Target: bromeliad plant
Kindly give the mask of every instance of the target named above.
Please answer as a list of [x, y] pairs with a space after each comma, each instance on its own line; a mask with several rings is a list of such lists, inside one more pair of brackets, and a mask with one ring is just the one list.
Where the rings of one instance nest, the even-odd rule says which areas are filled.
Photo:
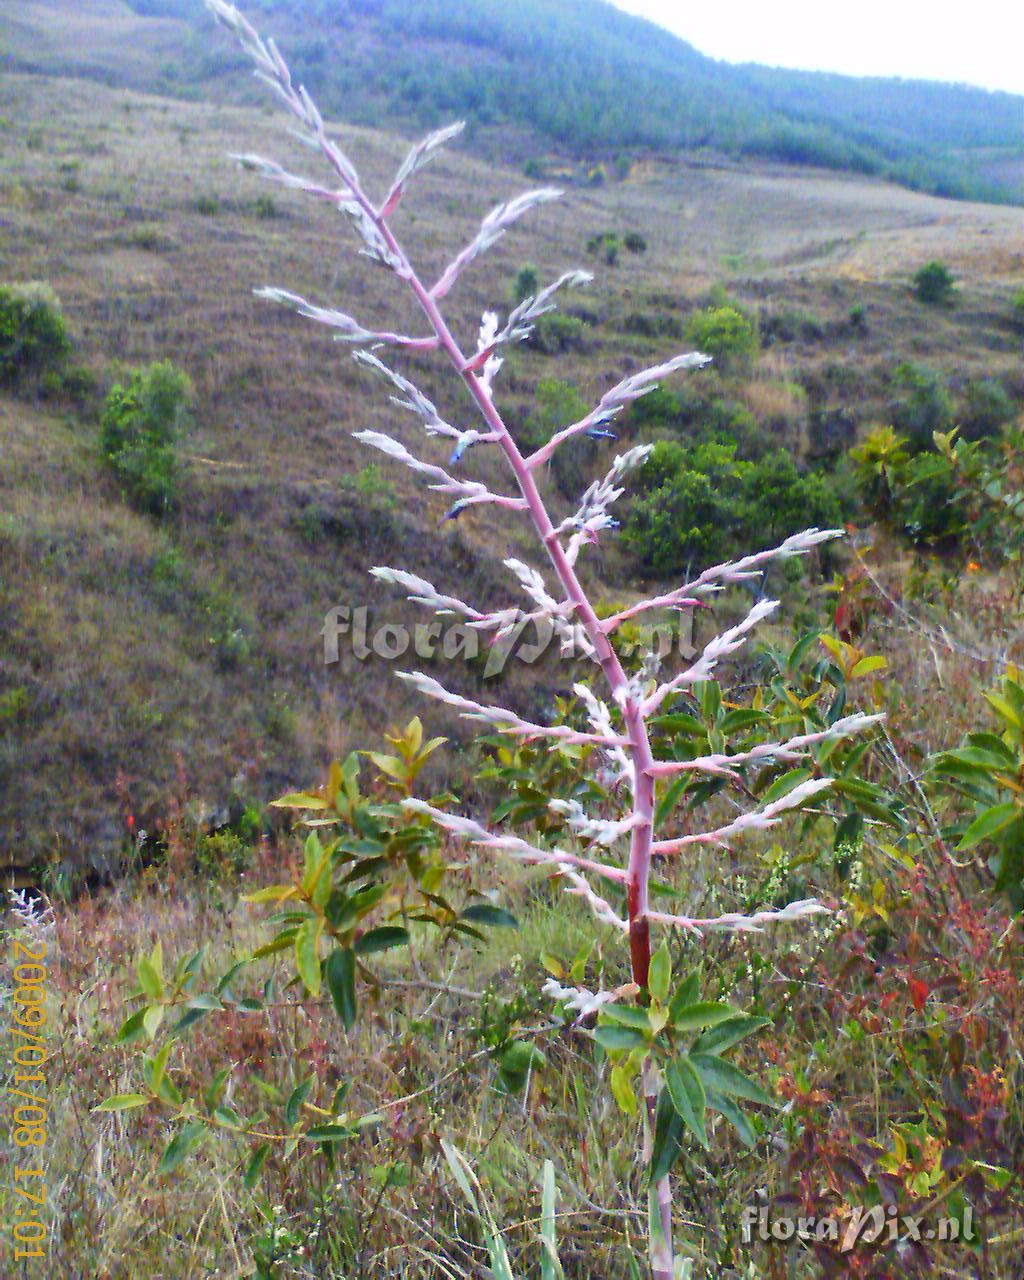
[[[592, 909], [595, 921], [613, 927], [628, 948], [632, 981], [614, 991], [591, 992], [553, 982], [549, 993], [581, 1017], [598, 1012], [596, 1036], [613, 1061], [612, 1086], [623, 1109], [642, 1112], [644, 1158], [650, 1174], [650, 1262], [654, 1280], [671, 1280], [679, 1271], [673, 1250], [670, 1169], [687, 1129], [706, 1145], [705, 1109], [713, 1107], [745, 1129], [736, 1099], [767, 1103], [767, 1096], [722, 1056], [761, 1023], [719, 1002], [701, 1002], [694, 979], [673, 987], [668, 945], [652, 946], [652, 932], [678, 930], [695, 939], [716, 930], [755, 931], [773, 923], [802, 920], [825, 909], [808, 898], [771, 910], [700, 917], [651, 907], [653, 865], [775, 825], [781, 817], [821, 798], [831, 779], [813, 775], [711, 829], [668, 838], [656, 828], [657, 790], [684, 777], [724, 784], [749, 797], [748, 778], [764, 768], [799, 761], [822, 745], [863, 731], [876, 717], [854, 714], [785, 740], [679, 758], [656, 758], [654, 724], [714, 679], [717, 664], [741, 647], [756, 626], [775, 612], [776, 602], [759, 600], [740, 622], [712, 640], [687, 668], [659, 682], [656, 662], [627, 671], [612, 642], [618, 628], [652, 609], [693, 610], [725, 587], [759, 577], [771, 562], [805, 555], [840, 531], [811, 529], [773, 548], [711, 567], [680, 587], [601, 619], [580, 578], [579, 558], [614, 522], [611, 513], [627, 475], [649, 456], [645, 445], [618, 454], [566, 518], [555, 520], [537, 481], [557, 451], [580, 438], [614, 439], [613, 426], [621, 412], [674, 372], [701, 369], [710, 359], [694, 351], [625, 378], [605, 394], [595, 408], [527, 453], [495, 404], [495, 385], [508, 347], [527, 338], [562, 289], [589, 284], [589, 274], [574, 270], [519, 302], [505, 320], [485, 313], [475, 346], [466, 352], [444, 318], [441, 305], [467, 269], [529, 211], [562, 195], [551, 187], [534, 190], [499, 205], [485, 217], [478, 233], [431, 286], [420, 277], [390, 225], [414, 175], [460, 132], [460, 124], [438, 131], [413, 148], [382, 201], [370, 197], [303, 86], [296, 85], [273, 40], [264, 41], [228, 0], [206, 0], [213, 14], [238, 38], [257, 72], [291, 115], [299, 136], [334, 175], [328, 183], [297, 176], [259, 155], [238, 157], [246, 169], [333, 206], [350, 221], [367, 255], [409, 288], [425, 319], [425, 333], [411, 336], [377, 330], [338, 310], [273, 287], [258, 294], [314, 320], [356, 347], [355, 359], [391, 386], [394, 401], [420, 419], [428, 437], [444, 437], [452, 448], [447, 466], [422, 458], [393, 437], [372, 430], [356, 437], [426, 477], [433, 489], [452, 497], [451, 519], [470, 506], [492, 506], [529, 520], [550, 566], [551, 580], [517, 559], [505, 562], [535, 617], [594, 663], [605, 689], [601, 695], [582, 681], [574, 688], [587, 717], [585, 725], [536, 723], [511, 710], [459, 696], [425, 673], [404, 673], [409, 686], [512, 740], [589, 747], [588, 757], [623, 801], [617, 812], [595, 816], [576, 801], [560, 801], [564, 839], [556, 847], [543, 834], [534, 841], [407, 795], [398, 799], [416, 843], [431, 828], [526, 864], [545, 866]], [[298, 904], [291, 886], [277, 887], [284, 914], [295, 908], [283, 946], [300, 941], [300, 977], [313, 993], [325, 977], [344, 1020], [351, 1016], [356, 935], [316, 924], [331, 908], [334, 865], [347, 860], [313, 833]], [[479, 426], [455, 426], [401, 373], [377, 353], [436, 352], [446, 358], [476, 407]], [[400, 568], [375, 568], [373, 574], [437, 613], [454, 614], [499, 642], [523, 616], [519, 607], [479, 608]], [[499, 493], [457, 471], [474, 448], [494, 449], [507, 465], [515, 492]], [[345, 778], [335, 778], [335, 797], [320, 798], [332, 819]], [[325, 1115], [326, 1133], [351, 1123]]]

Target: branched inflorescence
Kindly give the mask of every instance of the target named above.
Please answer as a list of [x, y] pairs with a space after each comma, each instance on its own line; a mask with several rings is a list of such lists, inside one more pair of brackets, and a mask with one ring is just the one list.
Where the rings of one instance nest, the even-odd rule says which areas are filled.
[[[240, 40], [263, 80], [297, 122], [296, 135], [326, 161], [335, 178], [332, 187], [297, 176], [258, 156], [238, 157], [243, 165], [266, 179], [332, 203], [354, 227], [366, 255], [407, 284], [425, 317], [427, 333], [416, 337], [375, 330], [346, 314], [278, 289], [260, 289], [259, 296], [289, 307], [334, 331], [337, 340], [361, 345], [355, 359], [390, 384], [393, 401], [420, 418], [427, 435], [452, 441], [451, 468], [459, 466], [472, 446], [487, 445], [501, 450], [517, 491], [507, 496], [420, 458], [389, 435], [364, 430], [355, 437], [427, 477], [433, 488], [455, 499], [450, 518], [471, 505], [490, 504], [526, 513], [549, 560], [556, 585], [552, 589], [540, 573], [517, 560], [505, 561], [531, 606], [529, 617], [541, 620], [599, 666], [608, 689], [608, 702], [581, 683], [574, 687], [590, 722], [590, 732], [530, 722], [506, 708], [488, 706], [452, 693], [431, 677], [415, 672], [401, 676], [419, 692], [455, 708], [462, 715], [523, 739], [547, 739], [597, 747], [629, 801], [620, 820], [597, 820], [572, 803], [563, 810], [573, 836], [593, 854], [539, 846], [413, 799], [406, 802], [410, 812], [427, 815], [454, 836], [529, 864], [549, 865], [568, 888], [629, 941], [633, 984], [613, 994], [574, 991], [553, 984], [552, 993], [576, 1010], [591, 1011], [626, 992], [645, 998], [651, 962], [650, 926], [679, 928], [698, 935], [710, 930], [755, 931], [773, 923], [797, 921], [825, 909], [810, 899], [775, 910], [701, 918], [653, 911], [647, 895], [653, 857], [680, 854], [692, 845], [724, 844], [739, 833], [768, 828], [830, 787], [829, 779], [809, 780], [782, 797], [710, 831], [659, 841], [654, 832], [656, 779], [687, 771], [734, 778], [737, 765], [767, 760], [796, 761], [823, 740], [860, 733], [879, 717], [853, 715], [837, 721], [825, 732], [800, 736], [738, 754], [661, 762], [654, 758], [647, 724], [669, 698], [713, 676], [718, 663], [743, 645], [754, 628], [777, 609], [777, 602], [758, 600], [740, 622], [712, 640], [689, 667], [657, 685], [647, 667], [630, 679], [608, 638], [623, 622], [653, 609], [697, 609], [716, 591], [761, 575], [770, 562], [803, 555], [842, 531], [810, 529], [768, 550], [710, 568], [674, 591], [641, 602], [610, 618], [600, 620], [575, 571], [582, 550], [615, 524], [611, 512], [629, 472], [647, 458], [647, 447], [633, 448], [615, 458], [606, 475], [586, 489], [575, 512], [555, 526], [534, 476], [562, 446], [577, 437], [615, 438], [611, 427], [623, 410], [675, 372], [701, 369], [710, 357], [688, 352], [620, 381], [580, 420], [559, 431], [531, 454], [523, 454], [495, 404], [494, 387], [506, 345], [526, 339], [562, 289], [585, 286], [592, 279], [586, 272], [571, 271], [516, 306], [503, 324], [495, 313], [484, 314], [474, 352], [466, 356], [438, 308], [465, 270], [529, 211], [561, 197], [561, 191], [543, 187], [498, 205], [484, 219], [477, 234], [430, 287], [422, 282], [388, 223], [416, 172], [461, 131], [460, 124], [438, 131], [413, 148], [383, 200], [374, 204], [304, 88], [296, 86], [274, 42], [263, 40], [228, 0], [206, 0], [211, 11]], [[441, 351], [468, 389], [482, 420], [481, 428], [458, 428], [443, 419], [432, 401], [376, 354], [389, 347], [399, 351]], [[437, 613], [460, 615], [473, 627], [501, 639], [523, 615], [521, 609], [482, 610], [401, 569], [380, 567], [373, 574]], [[651, 1253], [657, 1279], [672, 1276], [670, 1201], [666, 1178], [659, 1183], [660, 1243]], [[595, 878], [626, 887], [628, 910], [623, 918], [595, 887]], [[645, 1073], [650, 1124], [658, 1098], [655, 1073]]]

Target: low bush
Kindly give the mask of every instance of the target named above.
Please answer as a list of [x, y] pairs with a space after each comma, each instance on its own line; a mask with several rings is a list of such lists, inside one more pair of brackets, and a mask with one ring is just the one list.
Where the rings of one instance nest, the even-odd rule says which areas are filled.
[[586, 243], [586, 252], [593, 256], [601, 257], [608, 266], [616, 265], [623, 244], [622, 237], [614, 232], [607, 231], [591, 236]]
[[527, 298], [536, 296], [540, 288], [538, 269], [532, 264], [524, 264], [517, 272], [510, 291], [510, 300], [513, 306], [516, 306]]
[[961, 434], [965, 439], [974, 440], [996, 435], [1015, 418], [1017, 410], [1013, 401], [1001, 383], [987, 378], [969, 381], [964, 392], [960, 415]]
[[676, 575], [698, 560], [723, 560], [742, 546], [771, 544], [808, 525], [835, 527], [843, 517], [838, 496], [824, 475], [800, 472], [792, 456], [785, 450], [772, 451], [755, 462], [738, 459], [735, 444], [707, 442], [690, 447], [664, 440], [655, 446], [640, 475], [640, 495], [633, 503], [623, 532], [624, 543], [635, 555], [641, 570], [656, 575]]
[[679, 340], [683, 335], [682, 325], [677, 317], [658, 313], [633, 312], [628, 314], [623, 321], [623, 330], [627, 332], [650, 338], [666, 337]]
[[749, 364], [759, 350], [759, 339], [754, 321], [735, 306], [713, 306], [690, 317], [684, 331], [686, 340], [699, 350], [712, 356], [720, 370]]
[[920, 268], [913, 276], [913, 284], [915, 295], [919, 301], [927, 305], [951, 305], [955, 292], [954, 278], [948, 267], [939, 261], [932, 260]]
[[583, 351], [586, 347], [586, 327], [580, 319], [562, 312], [552, 312], [541, 316], [528, 342], [530, 347], [542, 354], [555, 355], [571, 351]]
[[947, 431], [953, 425], [954, 403], [944, 381], [937, 373], [922, 366], [905, 362], [897, 366], [893, 372], [892, 385], [897, 394], [892, 404], [892, 425], [909, 439], [911, 446], [919, 449], [928, 447], [935, 432]]
[[40, 376], [61, 366], [71, 350], [71, 342], [59, 298], [48, 284], [35, 282], [27, 284], [0, 286], [0, 383], [11, 386], [33, 376]]
[[188, 376], [168, 360], [132, 372], [127, 382], [115, 384], [106, 398], [101, 420], [101, 446], [104, 458], [124, 487], [126, 498], [141, 510], [163, 517], [176, 507], [178, 476], [177, 442], [186, 424], [192, 397], [192, 387]]

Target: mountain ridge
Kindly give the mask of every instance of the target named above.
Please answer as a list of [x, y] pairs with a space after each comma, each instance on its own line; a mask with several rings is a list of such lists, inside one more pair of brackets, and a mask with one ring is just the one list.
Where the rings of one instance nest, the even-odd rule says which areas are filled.
[[[419, 0], [412, 10], [399, 0], [253, 0], [242, 7], [255, 24], [276, 36], [297, 75], [333, 117], [411, 131], [465, 116], [471, 143], [521, 165], [550, 153], [584, 162], [594, 181], [640, 154], [716, 153], [738, 159], [760, 158], [872, 175], [939, 196], [1024, 204], [1024, 98], [998, 91], [926, 81], [868, 78], [717, 62], [666, 30], [599, 0]], [[216, 36], [201, 0], [85, 0], [73, 7], [78, 23], [92, 9], [96, 40], [117, 20], [122, 62], [112, 59], [107, 81], [142, 87], [122, 65], [126, 26], [134, 16], [135, 48], [142, 54], [148, 40], [155, 46], [143, 77], [150, 86], [187, 97], [252, 98], [258, 87], [240, 77], [237, 51]], [[29, 71], [74, 71], [81, 50], [40, 49], [22, 35], [4, 61]], [[4, 0], [0, 16], [58, 15], [70, 8], [65, 0], [13, 5]]]

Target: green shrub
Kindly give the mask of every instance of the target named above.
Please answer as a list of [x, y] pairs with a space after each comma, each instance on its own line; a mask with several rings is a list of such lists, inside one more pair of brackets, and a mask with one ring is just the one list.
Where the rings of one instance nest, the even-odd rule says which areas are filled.
[[908, 437], [912, 445], [920, 449], [929, 445], [935, 432], [947, 431], [953, 423], [954, 405], [947, 387], [939, 375], [923, 366], [905, 362], [894, 368], [892, 382], [897, 395], [892, 404], [892, 423], [896, 430]]
[[622, 328], [626, 332], [650, 338], [666, 337], [679, 340], [683, 337], [683, 327], [677, 316], [656, 313], [632, 312], [625, 317]]
[[861, 303], [855, 303], [850, 308], [848, 316], [850, 328], [859, 333], [863, 333], [867, 331], [867, 309], [865, 305]]
[[814, 472], [802, 473], [787, 450], [777, 450], [754, 462], [737, 458], [735, 443], [705, 442], [689, 447], [670, 440], [657, 443], [639, 477], [640, 496], [633, 502], [623, 533], [624, 544], [635, 553], [641, 570], [660, 576], [677, 575], [699, 560], [721, 560], [751, 546], [768, 546], [809, 525], [833, 527], [843, 518], [838, 496], [826, 478]]
[[[530, 450], [542, 445], [559, 430], [585, 417], [591, 407], [574, 387], [562, 381], [548, 378], [539, 380], [535, 395], [535, 410], [523, 427], [521, 443]], [[593, 443], [582, 436], [569, 441], [556, 452], [550, 465], [556, 484], [563, 495], [574, 498], [585, 485], [586, 465], [593, 455]]]
[[616, 265], [623, 243], [622, 239], [616, 232], [606, 231], [591, 236], [586, 243], [586, 250], [589, 255], [602, 257], [608, 266]]
[[965, 388], [960, 420], [961, 434], [965, 439], [974, 440], [995, 435], [1016, 416], [1016, 406], [1001, 383], [993, 380], [980, 379], [970, 381]]
[[219, 201], [216, 197], [208, 195], [202, 195], [195, 200], [194, 207], [196, 212], [204, 216], [215, 216], [219, 214], [220, 210], [220, 205]]
[[1011, 304], [1012, 318], [1015, 328], [1024, 329], [1024, 287], [1015, 294]]
[[517, 273], [510, 291], [511, 301], [514, 307], [527, 298], [536, 296], [539, 290], [539, 276], [538, 269], [532, 264], [524, 264]]
[[106, 399], [101, 420], [101, 446], [105, 459], [124, 486], [126, 496], [137, 508], [162, 517], [176, 507], [178, 474], [177, 441], [186, 423], [193, 394], [189, 377], [168, 360], [132, 372], [127, 384], [119, 383], [112, 388]]
[[34, 282], [29, 284], [0, 286], [0, 383], [11, 385], [20, 382], [28, 375], [40, 375], [60, 367], [70, 351], [71, 343], [59, 299], [51, 287], [43, 283]]
[[274, 220], [281, 216], [280, 209], [276, 202], [269, 195], [261, 195], [254, 203], [254, 211], [257, 217], [262, 220]]
[[792, 308], [772, 313], [762, 319], [761, 329], [762, 337], [767, 345], [775, 341], [783, 343], [791, 343], [799, 340], [810, 342], [821, 340], [826, 334], [827, 330], [825, 323], [812, 312]]
[[66, 369], [60, 368], [49, 369], [42, 377], [39, 383], [40, 392], [44, 398], [56, 400], [69, 400], [80, 410], [91, 408], [98, 393], [99, 381], [93, 371], [83, 366], [74, 365]]
[[919, 269], [913, 276], [914, 293], [919, 301], [928, 305], [948, 305], [952, 302], [954, 294], [954, 277], [948, 268], [942, 263], [936, 260], [932, 260]]
[[709, 308], [690, 317], [684, 331], [686, 340], [703, 352], [712, 356], [720, 369], [748, 364], [759, 350], [759, 340], [754, 322], [736, 307], [727, 305]]
[[626, 250], [634, 254], [640, 255], [646, 253], [648, 248], [646, 239], [639, 232], [631, 231], [624, 236], [623, 244]]
[[555, 311], [541, 316], [528, 342], [530, 347], [543, 354], [553, 355], [582, 350], [586, 348], [585, 327], [581, 320], [565, 313]]

